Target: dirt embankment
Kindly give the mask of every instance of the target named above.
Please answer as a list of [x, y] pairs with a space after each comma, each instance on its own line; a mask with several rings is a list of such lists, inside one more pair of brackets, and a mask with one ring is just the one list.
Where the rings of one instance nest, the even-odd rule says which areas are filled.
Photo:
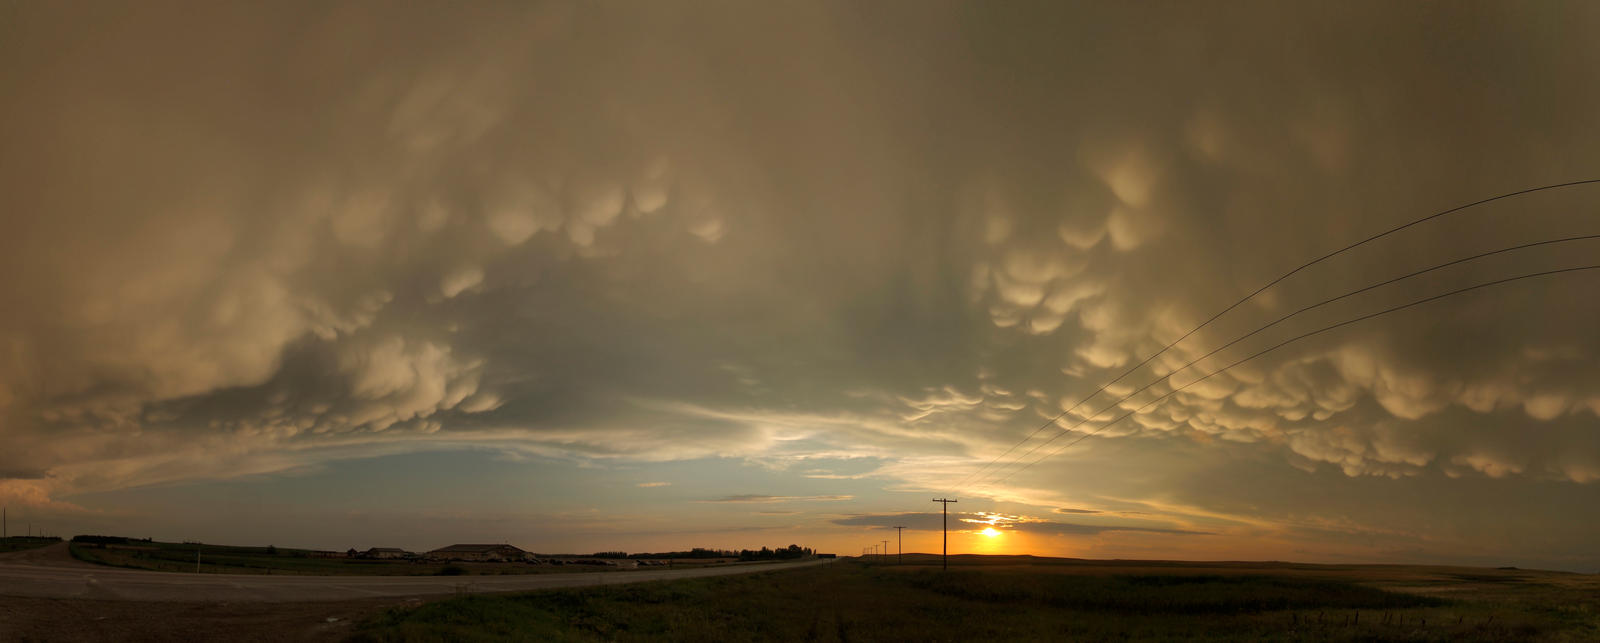
[[93, 565], [74, 559], [69, 551], [67, 541], [41, 547], [11, 552], [0, 553], [0, 562], [19, 563], [34, 565], [65, 566], [76, 566], [93, 567]]

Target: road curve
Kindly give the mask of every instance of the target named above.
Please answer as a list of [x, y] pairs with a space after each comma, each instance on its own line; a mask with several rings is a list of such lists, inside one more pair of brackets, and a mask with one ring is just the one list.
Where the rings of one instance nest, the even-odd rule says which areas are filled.
[[112, 568], [66, 559], [66, 543], [45, 548], [0, 556], [0, 595], [57, 598], [144, 601], [277, 602], [387, 598], [512, 591], [619, 584], [648, 581], [729, 575], [805, 567], [828, 562], [819, 560], [791, 563], [716, 566], [699, 568], [577, 573], [552, 573], [493, 576], [317, 576], [210, 574], [192, 574]]

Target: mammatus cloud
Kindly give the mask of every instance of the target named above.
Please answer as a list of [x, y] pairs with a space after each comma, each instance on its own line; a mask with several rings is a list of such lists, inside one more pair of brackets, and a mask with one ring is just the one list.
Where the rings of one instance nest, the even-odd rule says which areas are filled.
[[[1597, 60], [1588, 6], [1553, 25], [1537, 10], [1354, 6], [1306, 17], [1291, 6], [1206, 7], [1064, 6], [1012, 11], [942, 3], [864, 13], [851, 4], [630, 7], [558, 2], [450, 13], [400, 9], [375, 22], [349, 8], [268, 6], [150, 7], [114, 16], [72, 5], [23, 4], [0, 30], [0, 76], [18, 86], [0, 104], [0, 304], [0, 497], [41, 508], [87, 492], [290, 471], [352, 459], [464, 447], [593, 463], [738, 459], [817, 483], [815, 496], [727, 496], [714, 503], [862, 499], [878, 491], [946, 490], [1044, 423], [1235, 300], [1309, 258], [1417, 216], [1505, 191], [1574, 179], [1600, 162], [1592, 141], [1600, 95], [1552, 79], [1585, 77]], [[997, 484], [975, 479], [969, 491], [1028, 510], [1300, 525], [1333, 516], [1361, 516], [1341, 539], [1472, 493], [1508, 509], [1547, 499], [1521, 529], [1580, 543], [1600, 526], [1572, 519], [1600, 481], [1600, 335], [1593, 276], [1554, 277], [1460, 297], [1323, 335], [1214, 376], [1109, 428], [1104, 422], [1201, 376], [1179, 366], [1291, 309], [1412, 270], [1517, 243], [1588, 232], [1598, 188], [1580, 187], [1510, 199], [1432, 222], [1293, 277], [1189, 338], [1026, 443], [1071, 431], [1036, 457], [1094, 430], [1096, 437]], [[1593, 261], [1595, 243], [1570, 243], [1468, 263], [1322, 309], [1197, 365], [1200, 373], [1297, 332], [1472, 283]], [[1328, 496], [1311, 507], [1259, 496], [1310, 482]], [[1387, 506], [1397, 487], [1412, 490], [1415, 507]], [[810, 464], [826, 458], [871, 461], [853, 469]], [[1117, 399], [1168, 373], [1174, 378], [1124, 402]], [[1248, 470], [1248, 483], [1210, 477]]]

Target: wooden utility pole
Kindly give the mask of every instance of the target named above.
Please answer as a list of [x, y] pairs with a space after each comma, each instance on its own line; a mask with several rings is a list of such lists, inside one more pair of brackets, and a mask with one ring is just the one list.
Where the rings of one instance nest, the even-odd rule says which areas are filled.
[[886, 540], [879, 541], [883, 544], [883, 555], [882, 557], [885, 561], [887, 557], [887, 545], [888, 541]]
[[948, 566], [948, 504], [958, 502], [956, 499], [939, 498], [931, 501], [943, 503], [943, 540], [942, 563], [942, 569], [947, 570]]
[[903, 532], [904, 526], [897, 526], [893, 527], [897, 530], [897, 564], [903, 564]]

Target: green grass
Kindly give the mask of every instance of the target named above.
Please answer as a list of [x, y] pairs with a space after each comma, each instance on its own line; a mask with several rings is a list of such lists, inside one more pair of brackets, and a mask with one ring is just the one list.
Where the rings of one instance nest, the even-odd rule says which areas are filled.
[[19, 536], [13, 537], [0, 538], [0, 553], [4, 553], [37, 548], [59, 543], [61, 539], [54, 537], [35, 537]]
[[[936, 568], [843, 563], [759, 574], [517, 594], [470, 596], [388, 611], [361, 625], [354, 638], [361, 641], [635, 640], [716, 641], [798, 640], [881, 641], [904, 640], [1238, 640], [1594, 640], [1600, 636], [1595, 578], [1575, 574], [1567, 583], [1515, 583], [1496, 575], [1491, 580], [1452, 578], [1420, 568], [1351, 567], [1233, 568], [1204, 566], [1139, 568], [1111, 564], [1052, 567], [1041, 565], [978, 566], [942, 572]], [[1411, 592], [1384, 587], [1410, 585]]]
[[1027, 603], [1046, 607], [1113, 612], [1192, 614], [1219, 614], [1281, 610], [1352, 609], [1400, 609], [1444, 605], [1442, 599], [1387, 591], [1344, 582], [1276, 576], [1248, 575], [1084, 575], [1036, 574], [1027, 575], [977, 570], [919, 570], [896, 579], [916, 588], [969, 601], [992, 603]]
[[[280, 548], [210, 545], [199, 545], [201, 573], [320, 575], [436, 575], [453, 566], [465, 575], [488, 575], [549, 572], [554, 571], [586, 571], [582, 568], [539, 566], [516, 563], [458, 563], [332, 558], [312, 558], [306, 550]], [[173, 572], [195, 572], [197, 546], [193, 544], [137, 541], [124, 545], [99, 545], [74, 542], [69, 547], [73, 556], [83, 561], [118, 567]]]
[[[259, 546], [234, 546], [203, 544], [199, 548], [201, 573], [317, 575], [497, 575], [553, 573], [591, 573], [627, 571], [614, 568], [580, 565], [534, 565], [523, 563], [460, 562], [331, 558], [313, 558], [308, 550]], [[197, 545], [190, 543], [175, 543], [139, 540], [112, 544], [73, 542], [68, 546], [72, 555], [82, 561], [117, 567], [157, 571], [194, 573]], [[697, 561], [686, 564], [677, 562], [676, 567], [698, 567], [712, 563]]]

